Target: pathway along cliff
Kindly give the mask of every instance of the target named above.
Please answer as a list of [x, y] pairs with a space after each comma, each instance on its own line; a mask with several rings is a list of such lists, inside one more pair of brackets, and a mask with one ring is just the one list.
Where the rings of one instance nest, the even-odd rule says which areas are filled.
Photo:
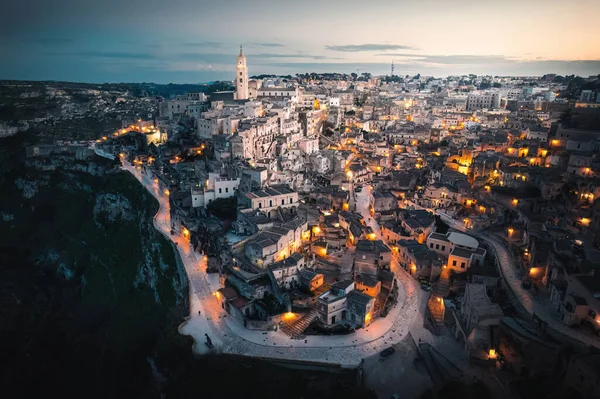
[[401, 270], [398, 274], [399, 289], [398, 302], [386, 318], [379, 319], [365, 329], [359, 330], [353, 334], [334, 336], [309, 336], [302, 340], [294, 340], [281, 331], [270, 332], [252, 331], [245, 328], [224, 313], [212, 293], [219, 288], [218, 276], [205, 274], [206, 260], [192, 249], [188, 241], [178, 234], [170, 234], [171, 229], [168, 196], [156, 180], [132, 166], [129, 162], [122, 160], [123, 168], [131, 173], [161, 204], [159, 210], [154, 219], [154, 226], [177, 244], [178, 249], [188, 275], [190, 291], [190, 315], [187, 321], [180, 327], [179, 331], [194, 338], [193, 351], [198, 354], [210, 353], [204, 342], [207, 333], [217, 350], [223, 353], [242, 355], [258, 358], [287, 360], [316, 364], [327, 364], [345, 367], [358, 367], [364, 358], [375, 354], [406, 337], [413, 322], [418, 313], [420, 291], [414, 279]]

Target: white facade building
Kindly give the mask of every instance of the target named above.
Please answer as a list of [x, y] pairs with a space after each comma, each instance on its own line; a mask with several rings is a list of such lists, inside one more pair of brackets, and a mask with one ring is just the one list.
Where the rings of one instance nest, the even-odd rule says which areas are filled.
[[318, 138], [314, 137], [308, 137], [301, 139], [298, 143], [298, 147], [301, 151], [301, 152], [305, 154], [310, 155], [319, 151], [319, 142]]
[[191, 192], [192, 200], [192, 207], [204, 207], [214, 200], [221, 198], [229, 198], [234, 196], [239, 186], [240, 180], [239, 178], [232, 179], [230, 178], [224, 178], [215, 173], [210, 173], [209, 178], [204, 184], [204, 188], [192, 188]]
[[250, 208], [257, 210], [263, 211], [268, 217], [276, 216], [278, 208], [288, 210], [292, 213], [295, 213], [298, 207], [298, 193], [291, 190], [288, 186], [282, 185], [278, 185], [276, 186], [268, 187], [262, 190], [247, 193], [246, 197], [250, 202]]
[[471, 111], [481, 109], [498, 109], [500, 106], [500, 93], [496, 92], [491, 93], [485, 93], [479, 94], [475, 93], [469, 94], [467, 99], [466, 110]]
[[454, 232], [449, 233], [445, 235], [435, 232], [430, 234], [427, 240], [427, 245], [429, 249], [448, 259], [447, 263], [447, 267], [458, 273], [465, 272], [471, 265], [482, 265], [484, 261], [486, 253], [485, 249], [479, 246], [479, 242], [474, 238], [465, 234]]

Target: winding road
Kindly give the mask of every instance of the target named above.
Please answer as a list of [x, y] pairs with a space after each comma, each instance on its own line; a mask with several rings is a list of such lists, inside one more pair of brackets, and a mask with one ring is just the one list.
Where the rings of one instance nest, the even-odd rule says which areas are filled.
[[[399, 291], [398, 302], [385, 319], [381, 318], [373, 322], [369, 327], [347, 335], [319, 336], [309, 336], [301, 340], [294, 340], [280, 331], [251, 331], [242, 326], [222, 310], [212, 292], [220, 288], [218, 274], [206, 274], [206, 259], [192, 250], [188, 242], [179, 234], [171, 234], [169, 198], [159, 183], [124, 160], [122, 168], [130, 173], [159, 201], [160, 207], [154, 219], [155, 228], [176, 244], [189, 280], [190, 315], [178, 330], [183, 334], [191, 336], [195, 342], [192, 350], [199, 354], [207, 353], [209, 349], [205, 346], [205, 334], [209, 335], [217, 351], [230, 354], [236, 354], [262, 358], [293, 360], [297, 361], [336, 364], [345, 367], [357, 367], [363, 358], [373, 355], [405, 338], [416, 317], [420, 316], [419, 307], [420, 290], [414, 279], [401, 269], [398, 273], [397, 278]], [[379, 227], [372, 221], [372, 226], [379, 236]], [[364, 195], [369, 203], [366, 192], [359, 200], [364, 205]]]

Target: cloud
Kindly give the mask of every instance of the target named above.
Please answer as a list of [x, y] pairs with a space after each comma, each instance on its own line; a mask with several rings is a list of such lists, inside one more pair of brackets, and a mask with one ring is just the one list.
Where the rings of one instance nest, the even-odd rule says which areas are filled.
[[247, 57], [268, 58], [299, 58], [319, 60], [325, 60], [329, 59], [334, 60], [338, 60], [343, 59], [338, 57], [331, 57], [320, 55], [308, 55], [303, 53], [293, 54], [268, 53], [267, 53], [261, 53], [253, 55], [251, 54]]
[[[185, 53], [174, 54], [170, 57], [174, 60], [183, 61], [202, 62], [212, 64], [230, 64], [230, 69], [234, 70], [235, 66], [235, 60], [238, 54], [210, 53], [205, 53], [183, 52]], [[307, 60], [339, 60], [343, 58], [331, 57], [320, 55], [312, 55], [301, 53], [292, 54], [286, 53], [246, 53], [249, 67], [252, 67], [252, 65], [261, 64], [261, 61], [267, 60], [286, 59], [297, 59], [298, 61]]]
[[217, 42], [209, 41], [201, 41], [199, 42], [193, 42], [183, 43], [183, 46], [190, 47], [219, 47], [223, 44]]
[[233, 73], [231, 65], [227, 64], [215, 64], [199, 62], [172, 62], [170, 61], [160, 67], [160, 68], [168, 71], [183, 72], [229, 72]]
[[397, 57], [406, 58], [426, 63], [430, 63], [448, 65], [459, 64], [457, 65], [474, 64], [484, 64], [511, 63], [518, 62], [518, 60], [513, 58], [502, 55], [430, 55], [420, 54], [398, 53], [383, 53], [376, 56]]
[[277, 43], [265, 43], [255, 42], [251, 42], [247, 44], [250, 46], [267, 47], [273, 48], [274, 47], [285, 47], [285, 45]]
[[326, 45], [325, 49], [334, 51], [347, 52], [360, 52], [375, 51], [398, 50], [415, 50], [417, 49], [410, 46], [394, 44], [363, 44], [359, 45]]
[[147, 60], [151, 60], [158, 59], [158, 57], [152, 54], [148, 53], [131, 52], [123, 51], [115, 51], [111, 52], [101, 51], [74, 51], [72, 52], [46, 52], [43, 54], [47, 55], [61, 57], [69, 56], [74, 57], [93, 57], [113, 59], [126, 59]]

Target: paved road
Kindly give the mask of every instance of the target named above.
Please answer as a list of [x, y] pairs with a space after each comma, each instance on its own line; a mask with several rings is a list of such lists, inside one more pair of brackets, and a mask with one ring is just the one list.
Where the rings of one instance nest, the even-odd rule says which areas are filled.
[[[220, 308], [216, 299], [211, 293], [219, 287], [212, 275], [206, 275], [206, 260], [191, 249], [189, 243], [179, 234], [171, 235], [169, 200], [167, 195], [157, 182], [125, 161], [123, 168], [128, 171], [159, 201], [160, 207], [154, 219], [154, 226], [176, 244], [188, 276], [190, 292], [190, 316], [180, 327], [180, 332], [191, 336], [195, 339], [194, 352], [201, 354], [208, 351], [205, 345], [205, 333], [210, 336], [215, 347], [221, 352], [258, 357], [292, 359], [341, 364], [345, 366], [358, 366], [363, 358], [377, 353], [392, 344], [399, 342], [407, 336], [409, 328], [419, 313], [419, 289], [414, 280], [405, 273], [399, 275], [399, 302], [386, 318], [377, 320], [366, 329], [361, 329], [357, 333], [343, 336], [310, 336], [305, 340], [292, 340], [280, 331], [274, 332], [250, 331], [236, 322]], [[374, 225], [374, 231], [379, 232], [378, 226]]]
[[596, 337], [568, 327], [558, 320], [556, 314], [548, 304], [542, 303], [527, 290], [522, 287], [521, 283], [521, 279], [512, 258], [505, 245], [489, 234], [483, 232], [476, 235], [488, 242], [495, 249], [500, 266], [502, 275], [505, 281], [524, 310], [531, 316], [535, 315], [548, 324], [548, 327], [559, 333], [581, 342], [587, 345], [591, 345], [600, 348], [600, 337]]
[[585, 344], [600, 348], [600, 337], [596, 337], [578, 330], [573, 329], [567, 326], [557, 319], [557, 313], [546, 303], [542, 303], [539, 299], [535, 298], [531, 292], [523, 288], [521, 284], [521, 278], [518, 273], [512, 257], [509, 252], [506, 246], [496, 238], [484, 231], [472, 231], [466, 228], [463, 223], [454, 219], [448, 215], [439, 211], [435, 211], [451, 228], [471, 234], [489, 243], [495, 251], [499, 262], [501, 275], [513, 294], [513, 299], [517, 301], [531, 318], [534, 314], [547, 324], [549, 328], [555, 331], [559, 334], [581, 342]]

